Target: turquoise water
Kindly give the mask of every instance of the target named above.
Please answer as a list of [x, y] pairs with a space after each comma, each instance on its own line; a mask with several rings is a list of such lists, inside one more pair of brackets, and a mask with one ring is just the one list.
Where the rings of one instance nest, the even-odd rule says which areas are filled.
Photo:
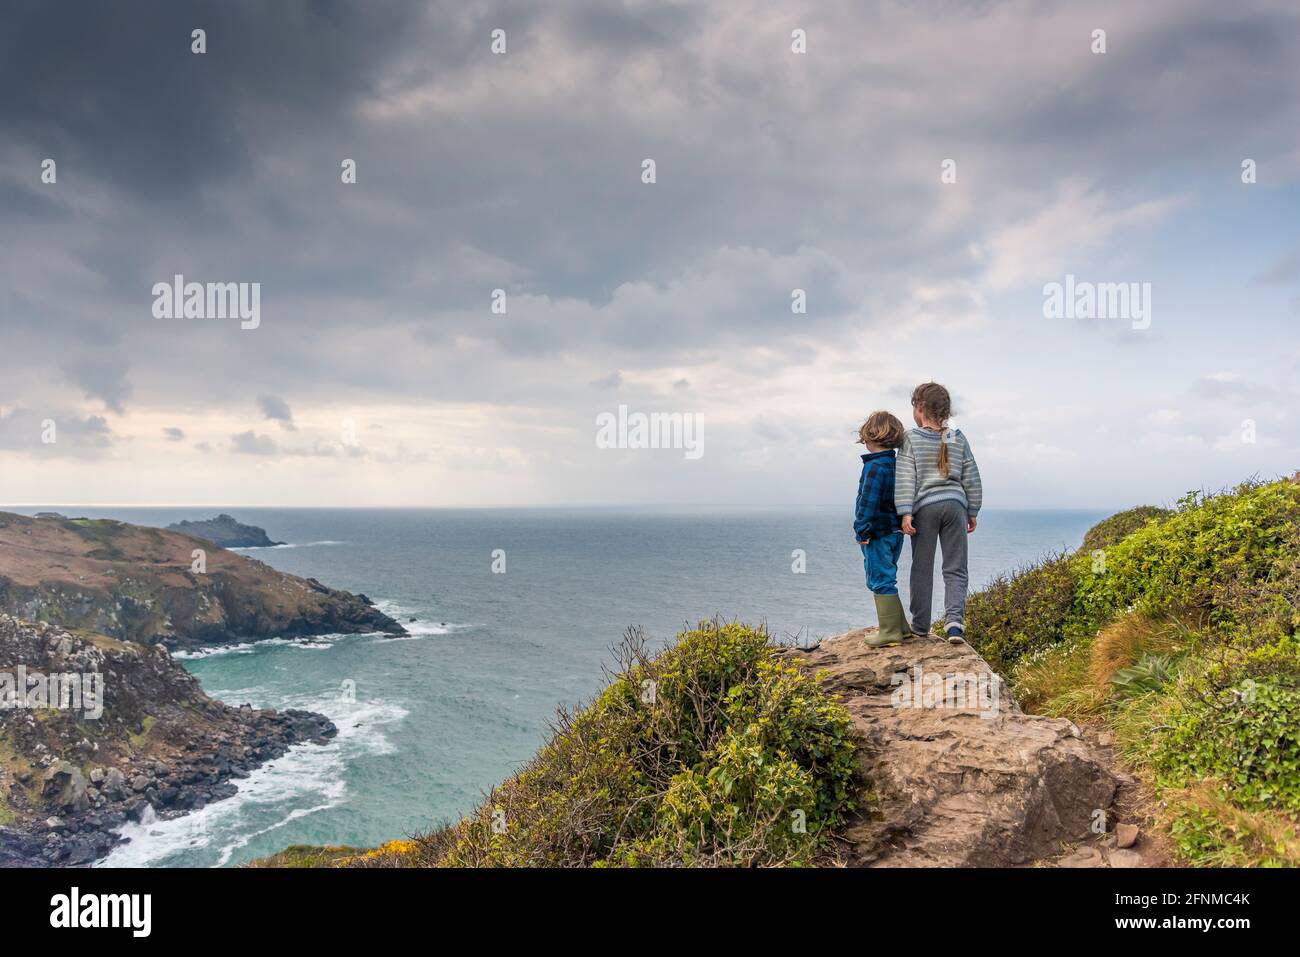
[[[368, 595], [411, 630], [411, 637], [333, 636], [298, 642], [274, 640], [183, 660], [210, 694], [232, 704], [304, 708], [329, 714], [341, 731], [330, 745], [299, 747], [241, 783], [238, 795], [175, 821], [151, 821], [124, 832], [132, 841], [109, 856], [108, 865], [231, 866], [295, 843], [378, 844], [459, 817], [535, 752], [557, 705], [581, 703], [602, 688], [615, 645], [628, 625], [642, 625], [657, 644], [671, 639], [684, 623], [715, 615], [765, 623], [778, 637], [807, 641], [875, 622], [847, 509], [841, 507], [473, 510], [86, 509], [53, 507], [62, 512], [156, 525], [228, 511], [290, 545], [245, 552], [279, 569]], [[1084, 531], [1104, 514], [1078, 511], [986, 511], [971, 541], [972, 586], [1054, 550], [1077, 545]], [[494, 549], [505, 551], [505, 574], [492, 573]], [[806, 573], [792, 572], [796, 548], [806, 553]], [[900, 579], [907, 581], [907, 548]]]

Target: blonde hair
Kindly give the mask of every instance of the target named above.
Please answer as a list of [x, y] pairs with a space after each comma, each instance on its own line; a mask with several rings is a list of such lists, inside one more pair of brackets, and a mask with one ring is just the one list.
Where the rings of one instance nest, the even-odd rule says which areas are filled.
[[929, 382], [917, 386], [912, 393], [911, 401], [914, 408], [920, 409], [924, 418], [936, 423], [941, 430], [940, 445], [937, 466], [939, 472], [947, 476], [949, 468], [949, 460], [947, 436], [948, 432], [948, 421], [952, 413], [950, 394], [946, 388], [935, 382]]
[[904, 425], [897, 417], [886, 411], [876, 411], [869, 416], [858, 431], [858, 443], [865, 445], [869, 442], [884, 448], [897, 448], [902, 445], [905, 433]]

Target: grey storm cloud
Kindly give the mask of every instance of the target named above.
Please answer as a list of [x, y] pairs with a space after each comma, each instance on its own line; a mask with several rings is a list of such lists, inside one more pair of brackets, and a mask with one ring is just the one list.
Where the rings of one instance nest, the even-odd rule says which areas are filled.
[[[112, 412], [186, 398], [236, 407], [255, 397], [266, 419], [294, 424], [281, 390], [301, 405], [323, 395], [581, 404], [588, 385], [615, 367], [628, 377], [644, 366], [688, 367], [759, 346], [792, 363], [872, 324], [894, 323], [914, 281], [955, 284], [938, 302], [954, 310], [970, 305], [971, 241], [1044, 205], [1060, 178], [1104, 179], [1117, 203], [1156, 169], [1177, 170], [1204, 151], [1205, 137], [1280, 153], [1300, 120], [1295, 85], [1278, 85], [1300, 57], [1294, 14], [1284, 3], [1237, 3], [1227, 19], [1219, 2], [1108, 3], [1076, 15], [1054, 3], [987, 4], [944, 11], [838, 3], [782, 13], [763, 3], [364, 3], [297, 0], [172, 3], [55, 3], [9, 3], [0, 37], [0, 276], [0, 402], [7, 370], [36, 367], [58, 370], [73, 389]], [[150, 316], [150, 287], [179, 273], [193, 280], [261, 282], [263, 322], [257, 330]], [[965, 192], [953, 201], [938, 188], [938, 162], [956, 151]], [[1112, 53], [1093, 59], [1085, 47], [1094, 19], [1112, 23]], [[276, 443], [249, 431], [233, 440], [236, 450], [269, 455]], [[807, 26], [809, 54], [789, 53], [790, 26]], [[591, 367], [557, 378], [554, 363], [577, 354]], [[58, 160], [57, 186], [39, 183], [42, 158]], [[489, 53], [490, 32], [507, 30], [508, 54]], [[489, 313], [494, 288], [509, 293], [507, 315]], [[358, 183], [340, 184], [342, 159], [357, 160]], [[207, 54], [190, 53], [193, 28], [207, 30]], [[657, 161], [657, 183], [639, 181], [644, 158]], [[807, 313], [791, 313], [793, 289], [807, 290]], [[1027, 45], [1022, 20], [1042, 24]]]
[[81, 457], [98, 455], [110, 448], [115, 438], [106, 420], [101, 415], [84, 416], [65, 411], [39, 411], [28, 408], [17, 408], [9, 410], [0, 409], [0, 450], [15, 451], [54, 457], [70, 456]]
[[231, 446], [236, 453], [255, 455], [274, 455], [278, 451], [278, 447], [274, 440], [268, 436], [259, 435], [251, 430], [231, 435]]
[[109, 352], [101, 355], [87, 355], [69, 361], [63, 369], [67, 377], [83, 389], [88, 397], [100, 399], [110, 410], [123, 412], [125, 400], [132, 394], [132, 387], [127, 377], [129, 362], [126, 357], [118, 353]]
[[280, 397], [274, 395], [264, 394], [257, 397], [257, 403], [263, 418], [279, 422], [283, 427], [291, 431], [296, 429], [291, 409], [287, 401]]
[[[415, 4], [359, 5], [341, 0], [287, 0], [273, 4], [209, 0], [180, 4], [159, 0], [137, 0], [128, 10], [88, 0], [52, 3], [21, 0], [8, 6], [6, 29], [0, 39], [0, 102], [7, 134], [59, 160], [67, 182], [106, 181], [143, 207], [190, 206], [196, 189], [215, 184], [246, 181], [273, 142], [327, 126], [375, 87], [377, 63], [391, 51], [421, 11]], [[198, 26], [207, 32], [208, 52], [200, 57], [191, 53], [191, 31]]]

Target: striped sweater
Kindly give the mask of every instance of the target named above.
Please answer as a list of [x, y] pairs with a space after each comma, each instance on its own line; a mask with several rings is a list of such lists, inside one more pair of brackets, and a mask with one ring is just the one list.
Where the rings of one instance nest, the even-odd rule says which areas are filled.
[[925, 505], [944, 500], [961, 501], [970, 516], [976, 516], [982, 504], [982, 488], [978, 468], [968, 442], [960, 430], [948, 431], [948, 474], [940, 474], [937, 465], [942, 433], [924, 428], [913, 428], [907, 432], [896, 463], [895, 506], [900, 515], [913, 514]]

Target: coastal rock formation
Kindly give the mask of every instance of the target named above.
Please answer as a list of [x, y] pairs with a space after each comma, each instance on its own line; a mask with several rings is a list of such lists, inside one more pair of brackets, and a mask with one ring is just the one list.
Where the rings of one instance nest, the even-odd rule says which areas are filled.
[[[280, 712], [224, 705], [204, 695], [197, 680], [174, 661], [165, 648], [120, 641], [98, 635], [75, 635], [51, 625], [28, 623], [0, 613], [0, 866], [82, 865], [97, 860], [121, 840], [116, 832], [128, 821], [139, 821], [150, 810], [159, 817], [176, 816], [236, 793], [232, 780], [304, 743], [323, 744], [338, 731], [323, 715], [294, 710]], [[51, 691], [50, 677], [57, 676], [62, 691]]]
[[263, 528], [240, 523], [234, 517], [223, 513], [212, 519], [198, 522], [186, 521], [169, 525], [167, 529], [205, 540], [224, 548], [267, 547], [286, 544], [271, 540]]
[[1091, 840], [1097, 821], [1104, 822], [1120, 783], [1069, 720], [1024, 714], [987, 664], [969, 645], [952, 645], [939, 638], [913, 639], [897, 647], [874, 649], [864, 645], [865, 629], [830, 638], [808, 651], [790, 649], [789, 656], [822, 673], [828, 689], [839, 693], [860, 737], [859, 760], [867, 786], [855, 817], [839, 835], [839, 864], [870, 867], [1011, 866], [1053, 859], [1066, 844]]
[[368, 597], [331, 589], [316, 581], [282, 573], [262, 563], [177, 532], [107, 520], [34, 518], [0, 512], [0, 612], [146, 644], [161, 643], [173, 650], [272, 637], [293, 637], [335, 633], [407, 633], [399, 623], [376, 609]]

